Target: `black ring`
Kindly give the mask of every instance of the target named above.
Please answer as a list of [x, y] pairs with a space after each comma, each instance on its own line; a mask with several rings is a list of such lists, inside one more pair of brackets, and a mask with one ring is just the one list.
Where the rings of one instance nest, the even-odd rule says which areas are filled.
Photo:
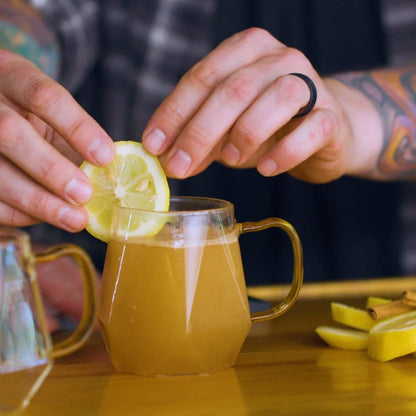
[[316, 102], [317, 98], [317, 91], [314, 82], [307, 76], [301, 73], [290, 73], [290, 75], [293, 75], [298, 77], [302, 79], [307, 85], [309, 89], [310, 93], [310, 97], [309, 101], [306, 106], [301, 109], [293, 118], [298, 118], [307, 115], [313, 108]]

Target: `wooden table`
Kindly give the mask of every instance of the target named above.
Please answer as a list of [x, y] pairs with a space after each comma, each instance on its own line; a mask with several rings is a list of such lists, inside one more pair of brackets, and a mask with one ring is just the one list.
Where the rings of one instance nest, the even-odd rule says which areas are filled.
[[[212, 376], [186, 376], [159, 378], [147, 378], [116, 371], [112, 368], [99, 333], [95, 333], [83, 349], [69, 357], [57, 360], [53, 369], [23, 415], [83, 416], [87, 415], [114, 416], [137, 415], [226, 415], [272, 416], [277, 415], [416, 415], [416, 357], [411, 355], [383, 363], [370, 360], [363, 351], [348, 351], [333, 349], [322, 342], [313, 330], [320, 324], [334, 324], [330, 317], [330, 301], [341, 300], [345, 303], [363, 306], [369, 294], [393, 297], [398, 297], [403, 290], [416, 288], [416, 278], [404, 278], [352, 282], [305, 285], [299, 301], [287, 314], [275, 320], [254, 325], [244, 345], [234, 368]], [[277, 287], [251, 288], [250, 293], [272, 299], [279, 296], [287, 288]]]

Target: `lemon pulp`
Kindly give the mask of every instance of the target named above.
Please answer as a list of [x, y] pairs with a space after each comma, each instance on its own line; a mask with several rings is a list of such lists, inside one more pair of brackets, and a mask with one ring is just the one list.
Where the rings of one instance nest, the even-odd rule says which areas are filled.
[[416, 351], [416, 311], [412, 311], [381, 320], [371, 328], [369, 333], [368, 346], [368, 353], [369, 357], [379, 361], [387, 361], [397, 357], [409, 354]]

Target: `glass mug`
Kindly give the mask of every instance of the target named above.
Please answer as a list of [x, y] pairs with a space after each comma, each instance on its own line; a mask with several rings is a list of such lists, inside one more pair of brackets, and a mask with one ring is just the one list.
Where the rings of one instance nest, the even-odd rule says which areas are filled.
[[[227, 369], [233, 365], [252, 323], [272, 319], [286, 312], [295, 301], [301, 288], [303, 277], [303, 262], [301, 245], [298, 235], [292, 226], [283, 219], [270, 218], [257, 222], [237, 223], [234, 216], [234, 206], [228, 201], [197, 197], [171, 197], [170, 212], [159, 212], [117, 207], [114, 213], [112, 237], [107, 247], [98, 313], [98, 319], [112, 364], [118, 369], [148, 376], [212, 373]], [[240, 234], [263, 230], [271, 227], [279, 227], [287, 233], [291, 241], [294, 255], [294, 265], [292, 287], [285, 299], [279, 304], [267, 310], [250, 314], [238, 238]], [[141, 237], [132, 237], [129, 232], [139, 226], [143, 229], [160, 229], [155, 235]]]
[[[95, 269], [87, 253], [78, 246], [71, 244], [56, 245], [36, 254], [32, 253], [29, 235], [20, 230], [0, 226], [0, 415], [19, 413], [28, 403], [48, 374], [53, 364], [53, 359], [72, 353], [84, 344], [95, 324], [96, 304]], [[54, 260], [63, 256], [72, 256], [80, 267], [84, 286], [84, 308], [81, 320], [77, 328], [65, 339], [53, 346], [46, 325], [45, 314], [35, 272], [35, 264]]]

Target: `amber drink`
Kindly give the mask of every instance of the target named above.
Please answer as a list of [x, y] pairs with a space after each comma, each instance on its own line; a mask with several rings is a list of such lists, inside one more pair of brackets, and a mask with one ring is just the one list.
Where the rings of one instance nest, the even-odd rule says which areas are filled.
[[109, 243], [102, 287], [104, 297], [99, 316], [114, 366], [118, 368], [144, 374], [176, 374], [213, 372], [228, 368], [233, 364], [249, 329], [251, 324], [238, 241], [235, 235], [230, 234], [222, 239], [176, 247], [173, 242], [122, 241], [115, 239]]

